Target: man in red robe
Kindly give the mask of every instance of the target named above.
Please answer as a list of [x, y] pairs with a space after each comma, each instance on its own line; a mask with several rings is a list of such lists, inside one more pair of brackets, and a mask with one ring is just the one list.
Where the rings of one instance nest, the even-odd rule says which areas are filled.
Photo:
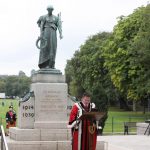
[[95, 104], [93, 103], [91, 103], [91, 99], [89, 94], [88, 93], [84, 93], [82, 97], [81, 102], [75, 103], [71, 111], [69, 121], [68, 128], [71, 128], [72, 134], [72, 150], [95, 150], [96, 148], [97, 132], [96, 125], [96, 121], [93, 121], [89, 120], [86, 118], [82, 120], [79, 119], [85, 111], [86, 112], [90, 112], [95, 106]]

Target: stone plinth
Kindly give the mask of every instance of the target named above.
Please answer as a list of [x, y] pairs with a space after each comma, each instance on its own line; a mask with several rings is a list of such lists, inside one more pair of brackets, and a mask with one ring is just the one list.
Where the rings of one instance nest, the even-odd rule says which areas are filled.
[[[144, 135], [145, 132], [149, 124], [150, 123], [138, 123], [136, 124], [137, 128], [137, 135]], [[148, 134], [150, 129], [148, 129], [146, 133], [147, 136]]]
[[[32, 75], [32, 82], [30, 90], [34, 92], [34, 97], [31, 97], [28, 101], [20, 103], [19, 109], [18, 122], [18, 127], [10, 128], [10, 140], [14, 141], [8, 146], [11, 150], [15, 149], [15, 150], [19, 149], [23, 150], [38, 149], [52, 149], [56, 150], [61, 149], [71, 149], [70, 145], [71, 133], [67, 128], [67, 119], [68, 121], [67, 114], [67, 85], [65, 82], [65, 78], [59, 70], [53, 69], [41, 69]], [[15, 143], [17, 145], [12, 145]]]
[[65, 76], [61, 74], [63, 73], [60, 72], [60, 70], [54, 69], [40, 69], [42, 70], [38, 70], [35, 74], [32, 75], [32, 83], [65, 83]]
[[21, 141], [7, 140], [8, 142], [8, 148], [11, 150], [71, 150], [71, 142], [69, 141]]
[[56, 121], [58, 122], [64, 120], [62, 121], [67, 121], [67, 84], [65, 83], [33, 83], [31, 86], [32, 91], [34, 91], [35, 97], [35, 125], [37, 121], [38, 122], [41, 122]]
[[16, 127], [14, 128], [10, 128], [10, 138], [17, 141], [60, 141], [64, 140], [67, 141], [71, 139], [71, 131], [68, 129], [21, 129]]
[[[34, 97], [31, 97], [28, 101], [20, 103], [19, 109], [18, 120], [18, 127], [10, 128], [10, 136], [7, 140], [9, 149], [12, 150], [72, 150], [71, 141], [71, 130], [67, 128], [68, 117], [67, 116], [67, 85], [65, 82], [65, 78], [59, 70], [53, 69], [42, 69], [33, 74], [32, 79], [31, 89], [34, 93]], [[97, 150], [104, 150], [104, 143], [97, 142]]]
[[18, 128], [23, 129], [33, 129], [34, 127], [35, 114], [34, 109], [34, 103], [35, 103], [34, 99], [35, 101], [34, 97], [31, 97], [30, 100], [25, 102], [19, 103], [18, 118]]
[[36, 121], [35, 126], [34, 124], [35, 128], [39, 128], [40, 130], [40, 128], [49, 129], [47, 128], [54, 129], [67, 129], [67, 125], [66, 127], [67, 123], [67, 121], [43, 121], [45, 122], [40, 121]]
[[10, 134], [10, 138], [17, 141], [40, 141], [41, 137], [40, 139], [40, 130], [36, 129], [21, 129], [17, 127], [14, 127], [9, 129]]
[[[8, 144], [8, 148], [11, 150], [70, 150], [72, 149], [71, 142], [72, 141], [17, 141], [9, 139], [7, 139]], [[106, 142], [102, 141], [97, 141], [97, 145], [96, 150], [108, 150], [108, 146], [107, 146], [108, 144]]]

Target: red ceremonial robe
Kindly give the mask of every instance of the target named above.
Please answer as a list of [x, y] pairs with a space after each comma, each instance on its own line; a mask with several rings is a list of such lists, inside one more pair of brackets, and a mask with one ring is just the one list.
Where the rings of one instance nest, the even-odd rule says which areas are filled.
[[[96, 149], [97, 133], [96, 127], [96, 123], [92, 122], [91, 121], [86, 119], [81, 121], [81, 119], [78, 124], [77, 119], [77, 118], [81, 116], [84, 112], [90, 112], [91, 110], [91, 105], [90, 103], [88, 108], [85, 108], [81, 101], [80, 103], [75, 103], [75, 104], [72, 109], [70, 115], [69, 121], [69, 125], [76, 124], [71, 130], [72, 130], [72, 150], [94, 150]], [[96, 129], [91, 132], [90, 133], [90, 129], [89, 129], [91, 125]]]

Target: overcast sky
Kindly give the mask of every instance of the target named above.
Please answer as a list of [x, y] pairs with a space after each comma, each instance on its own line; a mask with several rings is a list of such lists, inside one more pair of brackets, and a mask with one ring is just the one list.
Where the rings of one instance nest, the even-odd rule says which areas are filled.
[[35, 42], [39, 35], [40, 31], [36, 22], [41, 15], [47, 14], [46, 7], [51, 4], [54, 8], [53, 14], [56, 15], [61, 11], [63, 23], [63, 34], [64, 38], [60, 41], [58, 37], [58, 44], [55, 69], [60, 69], [64, 74], [64, 70], [66, 63], [66, 59], [71, 59], [75, 51], [79, 49], [80, 45], [83, 44], [88, 37], [95, 34], [99, 32], [108, 31], [112, 31], [115, 24], [117, 24], [117, 17], [122, 15], [126, 16], [130, 14], [137, 8], [148, 3], [148, 0], [0, 0], [0, 75], [4, 74], [11, 75], [17, 75], [19, 72], [21, 70], [29, 76], [32, 69], [39, 70], [38, 66], [39, 50], [35, 47]]

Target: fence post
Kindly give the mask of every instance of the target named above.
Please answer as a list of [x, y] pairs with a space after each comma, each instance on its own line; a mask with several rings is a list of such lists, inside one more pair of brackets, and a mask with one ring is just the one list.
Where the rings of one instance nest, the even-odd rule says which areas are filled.
[[131, 122], [131, 117], [129, 115], [129, 122]]
[[0, 118], [0, 126], [2, 121], [1, 118], [0, 116]]
[[114, 117], [112, 117], [112, 134], [114, 130], [114, 128], [113, 130], [114, 126]]

